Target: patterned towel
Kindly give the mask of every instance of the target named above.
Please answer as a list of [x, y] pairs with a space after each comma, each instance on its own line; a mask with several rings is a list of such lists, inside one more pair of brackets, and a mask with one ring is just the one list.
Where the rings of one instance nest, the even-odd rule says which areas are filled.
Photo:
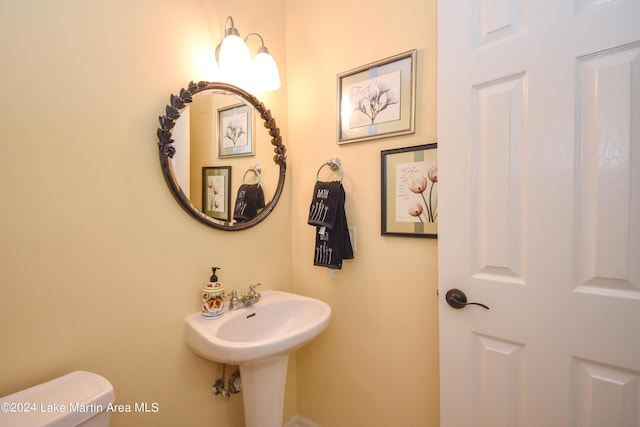
[[314, 198], [311, 204], [308, 224], [315, 225], [316, 233], [314, 265], [335, 269], [341, 269], [343, 260], [350, 259], [354, 257], [349, 233], [344, 205], [345, 201], [345, 192], [340, 182], [336, 181], [331, 183], [317, 182], [314, 189]]
[[239, 222], [245, 222], [251, 220], [258, 214], [258, 210], [265, 207], [264, 193], [262, 187], [258, 184], [242, 184], [239, 188], [235, 206], [233, 218]]

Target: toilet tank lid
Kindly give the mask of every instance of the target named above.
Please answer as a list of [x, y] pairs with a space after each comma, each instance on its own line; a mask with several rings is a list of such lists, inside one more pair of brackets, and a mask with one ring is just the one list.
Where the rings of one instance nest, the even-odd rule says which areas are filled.
[[15, 412], [0, 411], [0, 426], [9, 425], [17, 427], [38, 426], [54, 427], [61, 426], [77, 425], [96, 415], [107, 410], [109, 403], [115, 402], [115, 394], [111, 383], [103, 377], [94, 373], [83, 371], [75, 371], [68, 374], [1, 398], [0, 402], [10, 409], [14, 406]]

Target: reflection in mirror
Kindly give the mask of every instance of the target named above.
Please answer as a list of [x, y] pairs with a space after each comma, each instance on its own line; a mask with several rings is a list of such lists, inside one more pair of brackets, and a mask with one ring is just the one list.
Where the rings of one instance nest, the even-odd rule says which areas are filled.
[[[286, 151], [274, 118], [257, 98], [237, 87], [222, 83], [200, 82], [196, 84], [192, 82], [187, 89], [182, 89], [179, 95], [171, 95], [171, 104], [166, 107], [166, 115], [161, 117], [158, 132], [161, 166], [167, 183], [175, 198], [188, 213], [200, 221], [215, 228], [234, 231], [249, 228], [264, 220], [274, 208], [282, 192], [286, 170]], [[273, 151], [268, 149], [270, 140]]]

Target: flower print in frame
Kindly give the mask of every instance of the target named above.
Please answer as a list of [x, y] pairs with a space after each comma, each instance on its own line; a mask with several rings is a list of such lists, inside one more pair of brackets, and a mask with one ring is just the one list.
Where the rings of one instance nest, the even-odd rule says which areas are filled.
[[229, 222], [231, 219], [231, 166], [206, 166], [202, 168], [202, 203], [201, 210], [203, 214], [222, 222]]
[[217, 131], [218, 147], [218, 158], [237, 156], [255, 155], [254, 132], [253, 133], [255, 117], [253, 107], [248, 104], [240, 103], [218, 109]]
[[337, 140], [339, 144], [361, 141], [405, 134], [414, 133], [415, 101], [416, 50], [413, 50], [342, 73], [337, 76], [337, 132]]
[[382, 197], [381, 234], [386, 235], [437, 238], [438, 212], [438, 180], [437, 157], [437, 143], [382, 151], [381, 155]]

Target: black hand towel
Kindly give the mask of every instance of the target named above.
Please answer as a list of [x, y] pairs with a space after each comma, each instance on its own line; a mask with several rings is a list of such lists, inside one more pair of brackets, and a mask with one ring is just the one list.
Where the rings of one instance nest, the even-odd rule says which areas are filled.
[[239, 189], [237, 195], [233, 218], [239, 222], [245, 222], [254, 218], [257, 214], [259, 209], [261, 209], [265, 207], [264, 193], [262, 187], [258, 184], [242, 184]]
[[[344, 191], [340, 181], [327, 182], [317, 181], [314, 187], [314, 191], [312, 200], [309, 211], [308, 224], [318, 226], [323, 226], [332, 229], [336, 222], [339, 205], [340, 203], [344, 204]], [[342, 194], [342, 202], [339, 200]]]
[[343, 259], [352, 259], [354, 256], [349, 234], [345, 209], [344, 210], [345, 194], [342, 186], [338, 181], [337, 201], [335, 208], [335, 220], [330, 229], [328, 226], [315, 226], [316, 234], [314, 265], [327, 267], [333, 269], [341, 269]]

